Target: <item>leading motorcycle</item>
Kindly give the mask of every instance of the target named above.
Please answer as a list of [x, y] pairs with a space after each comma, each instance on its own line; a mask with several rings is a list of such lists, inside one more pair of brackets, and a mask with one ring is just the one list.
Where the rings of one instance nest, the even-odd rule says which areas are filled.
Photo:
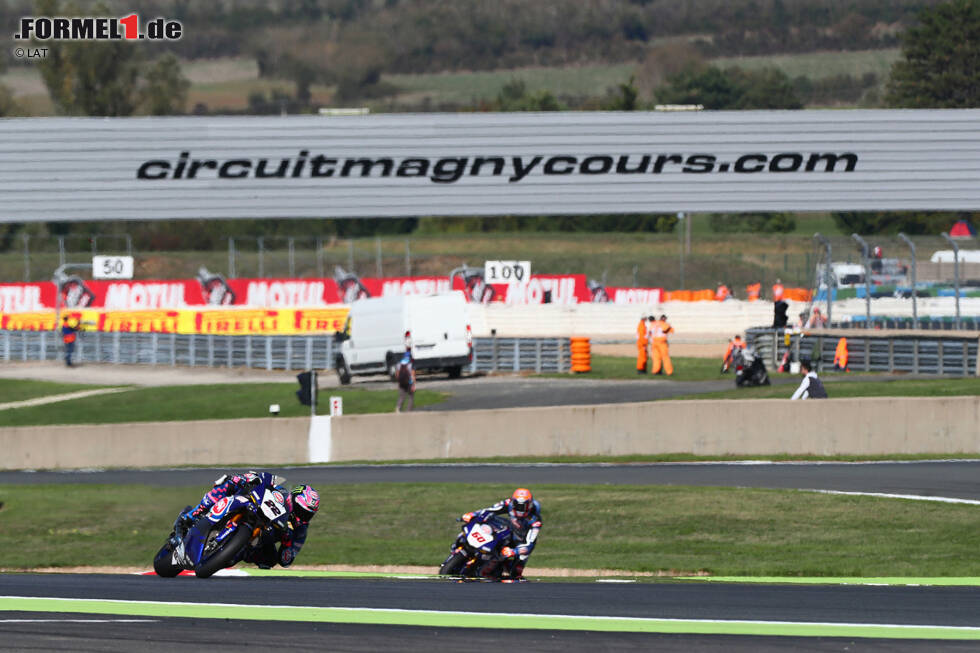
[[154, 571], [161, 577], [174, 577], [184, 570], [193, 570], [198, 578], [208, 578], [221, 569], [233, 566], [243, 559], [249, 548], [258, 546], [263, 536], [276, 531], [290, 528], [286, 497], [281, 488], [286, 479], [267, 473], [259, 473], [257, 482], [236, 494], [222, 498], [188, 528], [184, 527], [179, 515], [170, 536], [154, 558]]

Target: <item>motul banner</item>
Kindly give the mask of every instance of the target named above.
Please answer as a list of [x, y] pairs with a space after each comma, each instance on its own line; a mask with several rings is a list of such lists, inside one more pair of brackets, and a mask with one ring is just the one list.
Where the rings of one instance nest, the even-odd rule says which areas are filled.
[[167, 311], [198, 308], [301, 309], [327, 308], [362, 298], [392, 295], [426, 295], [455, 290], [462, 290], [469, 301], [487, 304], [492, 302], [514, 305], [553, 303], [564, 305], [595, 302], [636, 303], [658, 303], [661, 289], [605, 288], [580, 274], [560, 275], [533, 275], [525, 284], [484, 284], [481, 268], [477, 273], [474, 268], [467, 274], [454, 277], [418, 277], [362, 278], [346, 273], [335, 278], [299, 279], [231, 279], [204, 271], [194, 280], [90, 280], [75, 276], [63, 277], [58, 288], [52, 282], [0, 284], [0, 314], [36, 313], [57, 309], [100, 309], [134, 315], [144, 311]]

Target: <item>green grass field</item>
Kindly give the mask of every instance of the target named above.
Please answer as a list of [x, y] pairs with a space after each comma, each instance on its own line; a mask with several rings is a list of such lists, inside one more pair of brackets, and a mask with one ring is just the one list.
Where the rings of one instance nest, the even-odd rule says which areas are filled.
[[[548, 91], [559, 97], [599, 97], [639, 72], [640, 62], [601, 64], [560, 67], [526, 67], [517, 69], [405, 75], [384, 75], [382, 81], [397, 88], [395, 96], [362, 102], [376, 111], [395, 103], [403, 107], [439, 106], [444, 103], [477, 103], [495, 98], [504, 85], [514, 80], [522, 80], [530, 92]], [[192, 83], [188, 93], [187, 110], [202, 102], [212, 110], [246, 110], [251, 92], [270, 93], [274, 88], [289, 94], [295, 94], [295, 83], [287, 79], [260, 79], [255, 61], [247, 56], [182, 62], [182, 73]], [[737, 66], [748, 69], [776, 67], [791, 77], [804, 76], [816, 79], [842, 74], [858, 77], [866, 73], [875, 73], [881, 81], [886, 79], [892, 63], [901, 56], [898, 48], [866, 51], [820, 52], [792, 55], [717, 58], [709, 62], [724, 68]], [[11, 88], [25, 115], [54, 115], [55, 111], [36, 67], [9, 67], [0, 78], [0, 82]], [[314, 105], [332, 106], [335, 88], [316, 84], [310, 87]]]
[[[118, 423], [152, 421], [175, 421], [269, 417], [269, 404], [280, 404], [280, 417], [301, 417], [310, 415], [310, 408], [299, 403], [296, 396], [297, 384], [272, 383], [149, 387], [134, 388], [125, 392], [0, 411], [0, 427], [33, 425]], [[397, 390], [320, 390], [320, 414], [326, 411], [328, 396], [342, 396], [345, 414], [393, 412], [397, 398]], [[416, 408], [442, 401], [443, 394], [428, 390], [418, 390], [415, 396]], [[52, 395], [59, 384], [50, 384]], [[41, 382], [37, 382], [40, 393]]]
[[[980, 561], [975, 554], [976, 507], [868, 497], [824, 495], [806, 492], [723, 488], [543, 485], [533, 488], [543, 507], [544, 526], [530, 567], [604, 569], [681, 574], [700, 572], [726, 576], [980, 576]], [[197, 501], [207, 487], [164, 488], [145, 486], [0, 486], [2, 569], [15, 569], [45, 566], [112, 565], [149, 567], [180, 508]], [[321, 486], [324, 504], [297, 564], [423, 565], [437, 568], [447, 554], [458, 527], [455, 518], [465, 511], [489, 505], [512, 490], [512, 486], [475, 484], [369, 484], [352, 487]], [[37, 505], [45, 506], [43, 523], [38, 522]], [[24, 546], [24, 533], [31, 533], [30, 546]]]
[[[105, 387], [86, 384], [60, 383], [14, 379], [0, 379], [0, 404], [21, 401], [48, 396], [75, 392]], [[0, 415], [0, 424], [4, 420]]]

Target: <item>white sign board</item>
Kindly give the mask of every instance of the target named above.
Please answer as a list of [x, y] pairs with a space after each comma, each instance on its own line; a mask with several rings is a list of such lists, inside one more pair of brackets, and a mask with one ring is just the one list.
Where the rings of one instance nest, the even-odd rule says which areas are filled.
[[341, 396], [330, 396], [330, 416], [343, 416], [343, 401]]
[[132, 279], [134, 268], [134, 259], [130, 256], [93, 256], [92, 265], [93, 278], [98, 279]]
[[584, 215], [608, 213], [912, 210], [980, 210], [980, 108], [885, 110], [544, 112], [262, 116], [188, 116], [121, 118], [10, 118], [0, 121], [0, 222], [245, 218], [323, 218], [497, 215]]
[[516, 284], [527, 283], [531, 279], [530, 266], [530, 261], [495, 260], [485, 262], [484, 275], [484, 282], [488, 284]]

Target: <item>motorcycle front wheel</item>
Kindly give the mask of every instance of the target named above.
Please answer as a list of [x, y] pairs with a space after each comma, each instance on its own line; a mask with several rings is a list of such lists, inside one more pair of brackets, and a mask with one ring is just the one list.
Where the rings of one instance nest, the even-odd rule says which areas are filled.
[[164, 545], [156, 555], [153, 562], [154, 570], [159, 577], [171, 578], [177, 576], [183, 568], [173, 563], [173, 552], [169, 543]]
[[251, 529], [243, 523], [234, 534], [224, 543], [222, 547], [194, 568], [195, 574], [198, 578], [208, 578], [219, 570], [229, 566], [234, 557], [246, 546], [251, 538]]
[[439, 573], [441, 575], [459, 575], [466, 562], [467, 557], [464, 552], [458, 551], [449, 556], [444, 562], [440, 568]]

